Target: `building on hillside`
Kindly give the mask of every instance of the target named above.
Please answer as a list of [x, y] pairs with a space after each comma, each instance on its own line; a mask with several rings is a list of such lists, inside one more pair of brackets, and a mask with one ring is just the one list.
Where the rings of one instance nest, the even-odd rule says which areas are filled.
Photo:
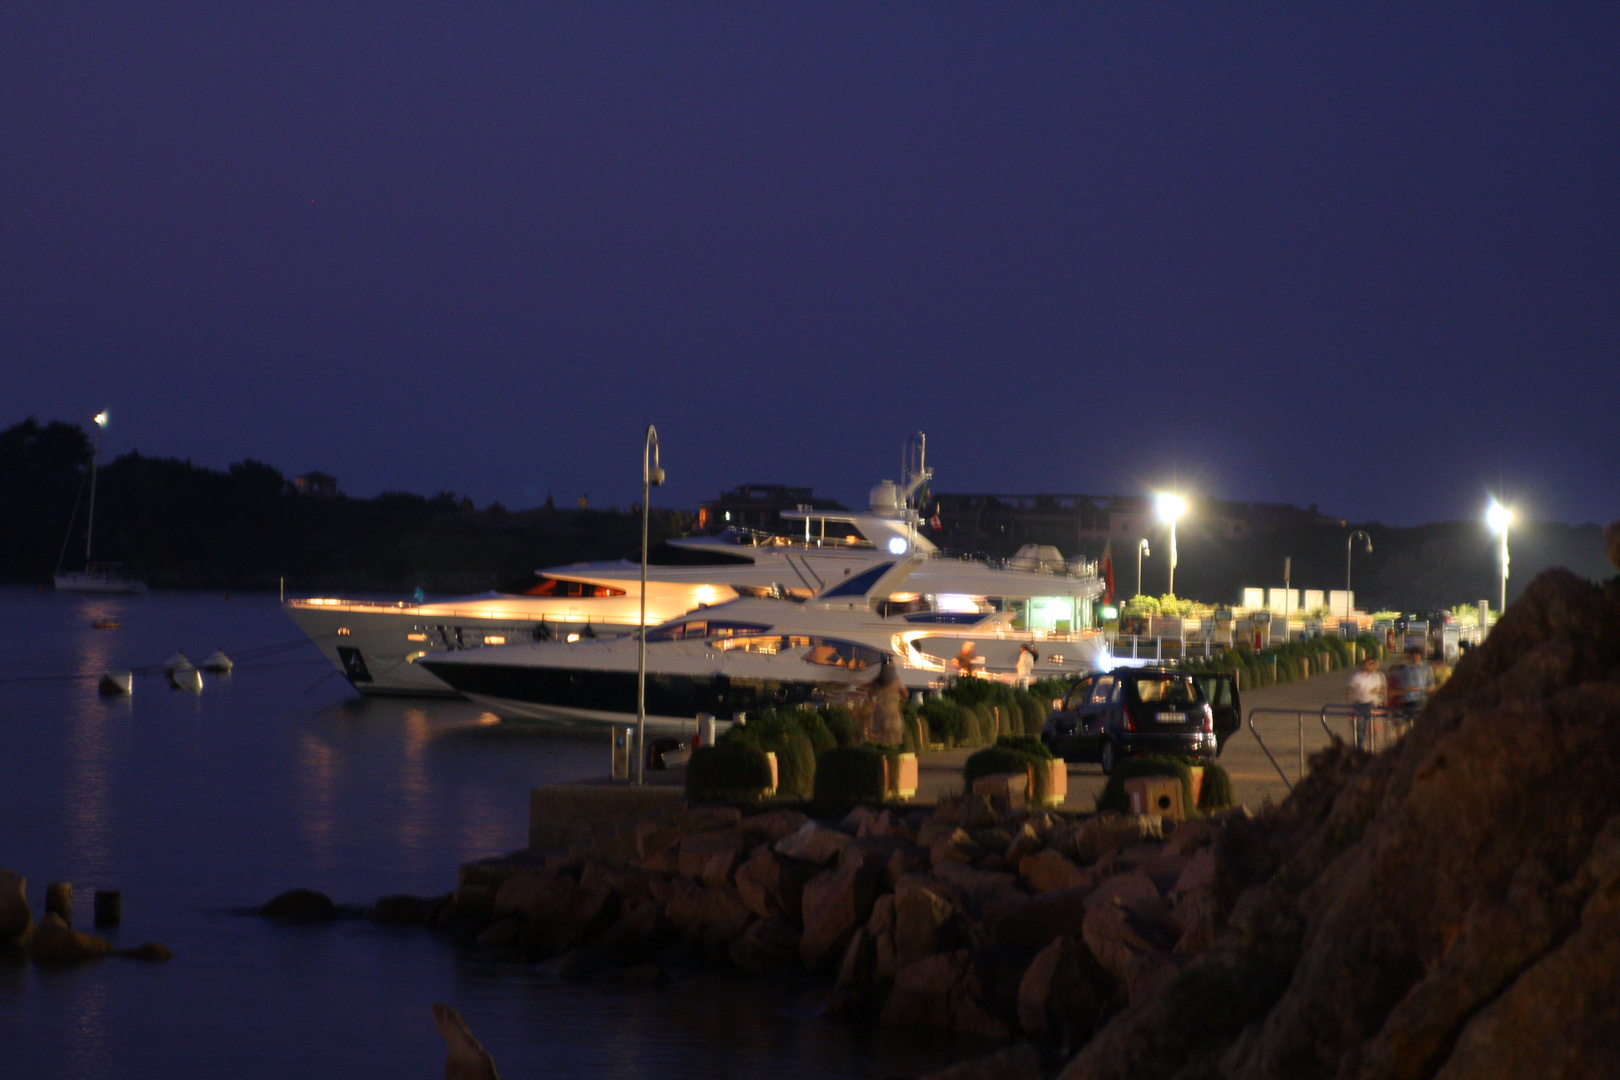
[[814, 498], [811, 488], [756, 484], [739, 486], [713, 500], [699, 504], [697, 532], [714, 535], [729, 527], [769, 532], [781, 532], [787, 527], [779, 515], [784, 510], [807, 509], [842, 511], [847, 509], [840, 503], [832, 500]]
[[329, 498], [338, 496], [338, 481], [334, 476], [318, 471], [312, 471], [293, 478], [290, 482], [294, 490], [304, 494]]

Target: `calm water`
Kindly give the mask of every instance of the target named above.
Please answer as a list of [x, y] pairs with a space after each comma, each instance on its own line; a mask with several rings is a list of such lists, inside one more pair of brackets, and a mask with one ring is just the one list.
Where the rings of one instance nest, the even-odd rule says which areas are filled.
[[[75, 884], [75, 925], [90, 930], [94, 888], [123, 891], [123, 927], [105, 933], [118, 948], [158, 940], [176, 953], [166, 965], [109, 959], [57, 970], [0, 962], [0, 1076], [109, 1077], [426, 1077], [440, 1075], [444, 1049], [429, 1016], [435, 1000], [457, 1006], [509, 1080], [576, 1073], [610, 1078], [915, 1076], [969, 1052], [892, 1037], [865, 1039], [815, 1018], [827, 987], [800, 982], [747, 983], [691, 972], [660, 992], [565, 984], [549, 968], [475, 962], [424, 931], [375, 928], [362, 920], [293, 928], [240, 913], [289, 887], [315, 887], [342, 903], [365, 903], [390, 893], [436, 894], [453, 888], [457, 864], [524, 845], [528, 789], [539, 783], [600, 775], [607, 770], [607, 739], [505, 724], [465, 702], [358, 699], [300, 636], [272, 596], [164, 593], [135, 598], [69, 597], [25, 588], [0, 588], [0, 607], [9, 646], [0, 658], [0, 865], [25, 875], [37, 917], [48, 880]], [[105, 671], [159, 666], [178, 649], [199, 662], [219, 646], [239, 664], [228, 677], [206, 676], [201, 695], [170, 690], [160, 674], [138, 675], [132, 697], [102, 698], [95, 681]], [[91, 622], [117, 618], [120, 630], [96, 630]]]

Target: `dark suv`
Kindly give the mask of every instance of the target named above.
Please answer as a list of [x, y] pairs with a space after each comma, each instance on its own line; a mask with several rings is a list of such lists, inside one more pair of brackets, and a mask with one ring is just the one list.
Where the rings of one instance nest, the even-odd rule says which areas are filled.
[[1163, 667], [1119, 667], [1110, 672], [1089, 674], [1076, 681], [1050, 714], [1041, 736], [1050, 751], [1067, 761], [1092, 760], [1099, 762], [1105, 774], [1112, 774], [1115, 763], [1123, 758], [1156, 754], [1213, 760], [1239, 722], [1242, 707], [1231, 675], [1198, 675]]

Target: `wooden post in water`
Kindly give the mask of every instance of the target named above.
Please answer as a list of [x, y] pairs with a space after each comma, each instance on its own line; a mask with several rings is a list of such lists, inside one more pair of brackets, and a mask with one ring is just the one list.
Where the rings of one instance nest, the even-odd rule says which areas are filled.
[[111, 889], [96, 889], [94, 895], [94, 922], [97, 927], [117, 927], [121, 921], [121, 891]]

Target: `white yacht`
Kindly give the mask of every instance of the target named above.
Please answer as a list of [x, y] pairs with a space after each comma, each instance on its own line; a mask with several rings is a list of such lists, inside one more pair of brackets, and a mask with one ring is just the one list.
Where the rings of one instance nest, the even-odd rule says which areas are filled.
[[[1009, 629], [1007, 612], [944, 612], [931, 608], [897, 608], [889, 598], [914, 584], [911, 578], [931, 561], [915, 554], [903, 559], [889, 558], [827, 586], [808, 601], [749, 597], [691, 611], [646, 631], [645, 676], [646, 722], [653, 729], [690, 729], [699, 712], [727, 722], [740, 714], [789, 704], [843, 701], [861, 693], [887, 661], [910, 691], [939, 687], [954, 674], [950, 662], [965, 641], [1005, 644], [1013, 656], [1020, 642], [1041, 641], [1040, 675], [1069, 675], [1107, 665], [1106, 644], [1098, 631], [1041, 636]], [[592, 640], [552, 641], [432, 653], [417, 662], [466, 696], [503, 717], [573, 724], [625, 724], [636, 717], [640, 641], [634, 633]], [[1011, 664], [985, 674], [1011, 680]]]
[[[652, 626], [697, 608], [744, 597], [806, 599], [835, 583], [902, 556], [919, 556], [921, 562], [887, 601], [892, 611], [927, 608], [932, 619], [954, 614], [974, 621], [1008, 601], [1021, 602], [1025, 625], [1057, 632], [1090, 624], [1091, 603], [1102, 589], [1093, 565], [1023, 556], [1008, 560], [960, 557], [941, 551], [923, 535], [914, 499], [930, 478], [919, 435], [910, 440], [901, 484], [884, 480], [873, 489], [867, 513], [797, 509], [782, 516], [803, 523], [803, 534], [789, 537], [730, 530], [720, 535], [671, 539], [648, 551], [646, 617]], [[372, 602], [318, 597], [287, 601], [288, 615], [359, 692], [373, 694], [453, 695], [453, 689], [416, 661], [428, 652], [540, 641], [602, 638], [631, 631], [641, 624], [640, 561], [623, 559], [548, 568], [496, 591], [438, 602]], [[986, 663], [1010, 670], [1018, 649], [987, 644]]]

